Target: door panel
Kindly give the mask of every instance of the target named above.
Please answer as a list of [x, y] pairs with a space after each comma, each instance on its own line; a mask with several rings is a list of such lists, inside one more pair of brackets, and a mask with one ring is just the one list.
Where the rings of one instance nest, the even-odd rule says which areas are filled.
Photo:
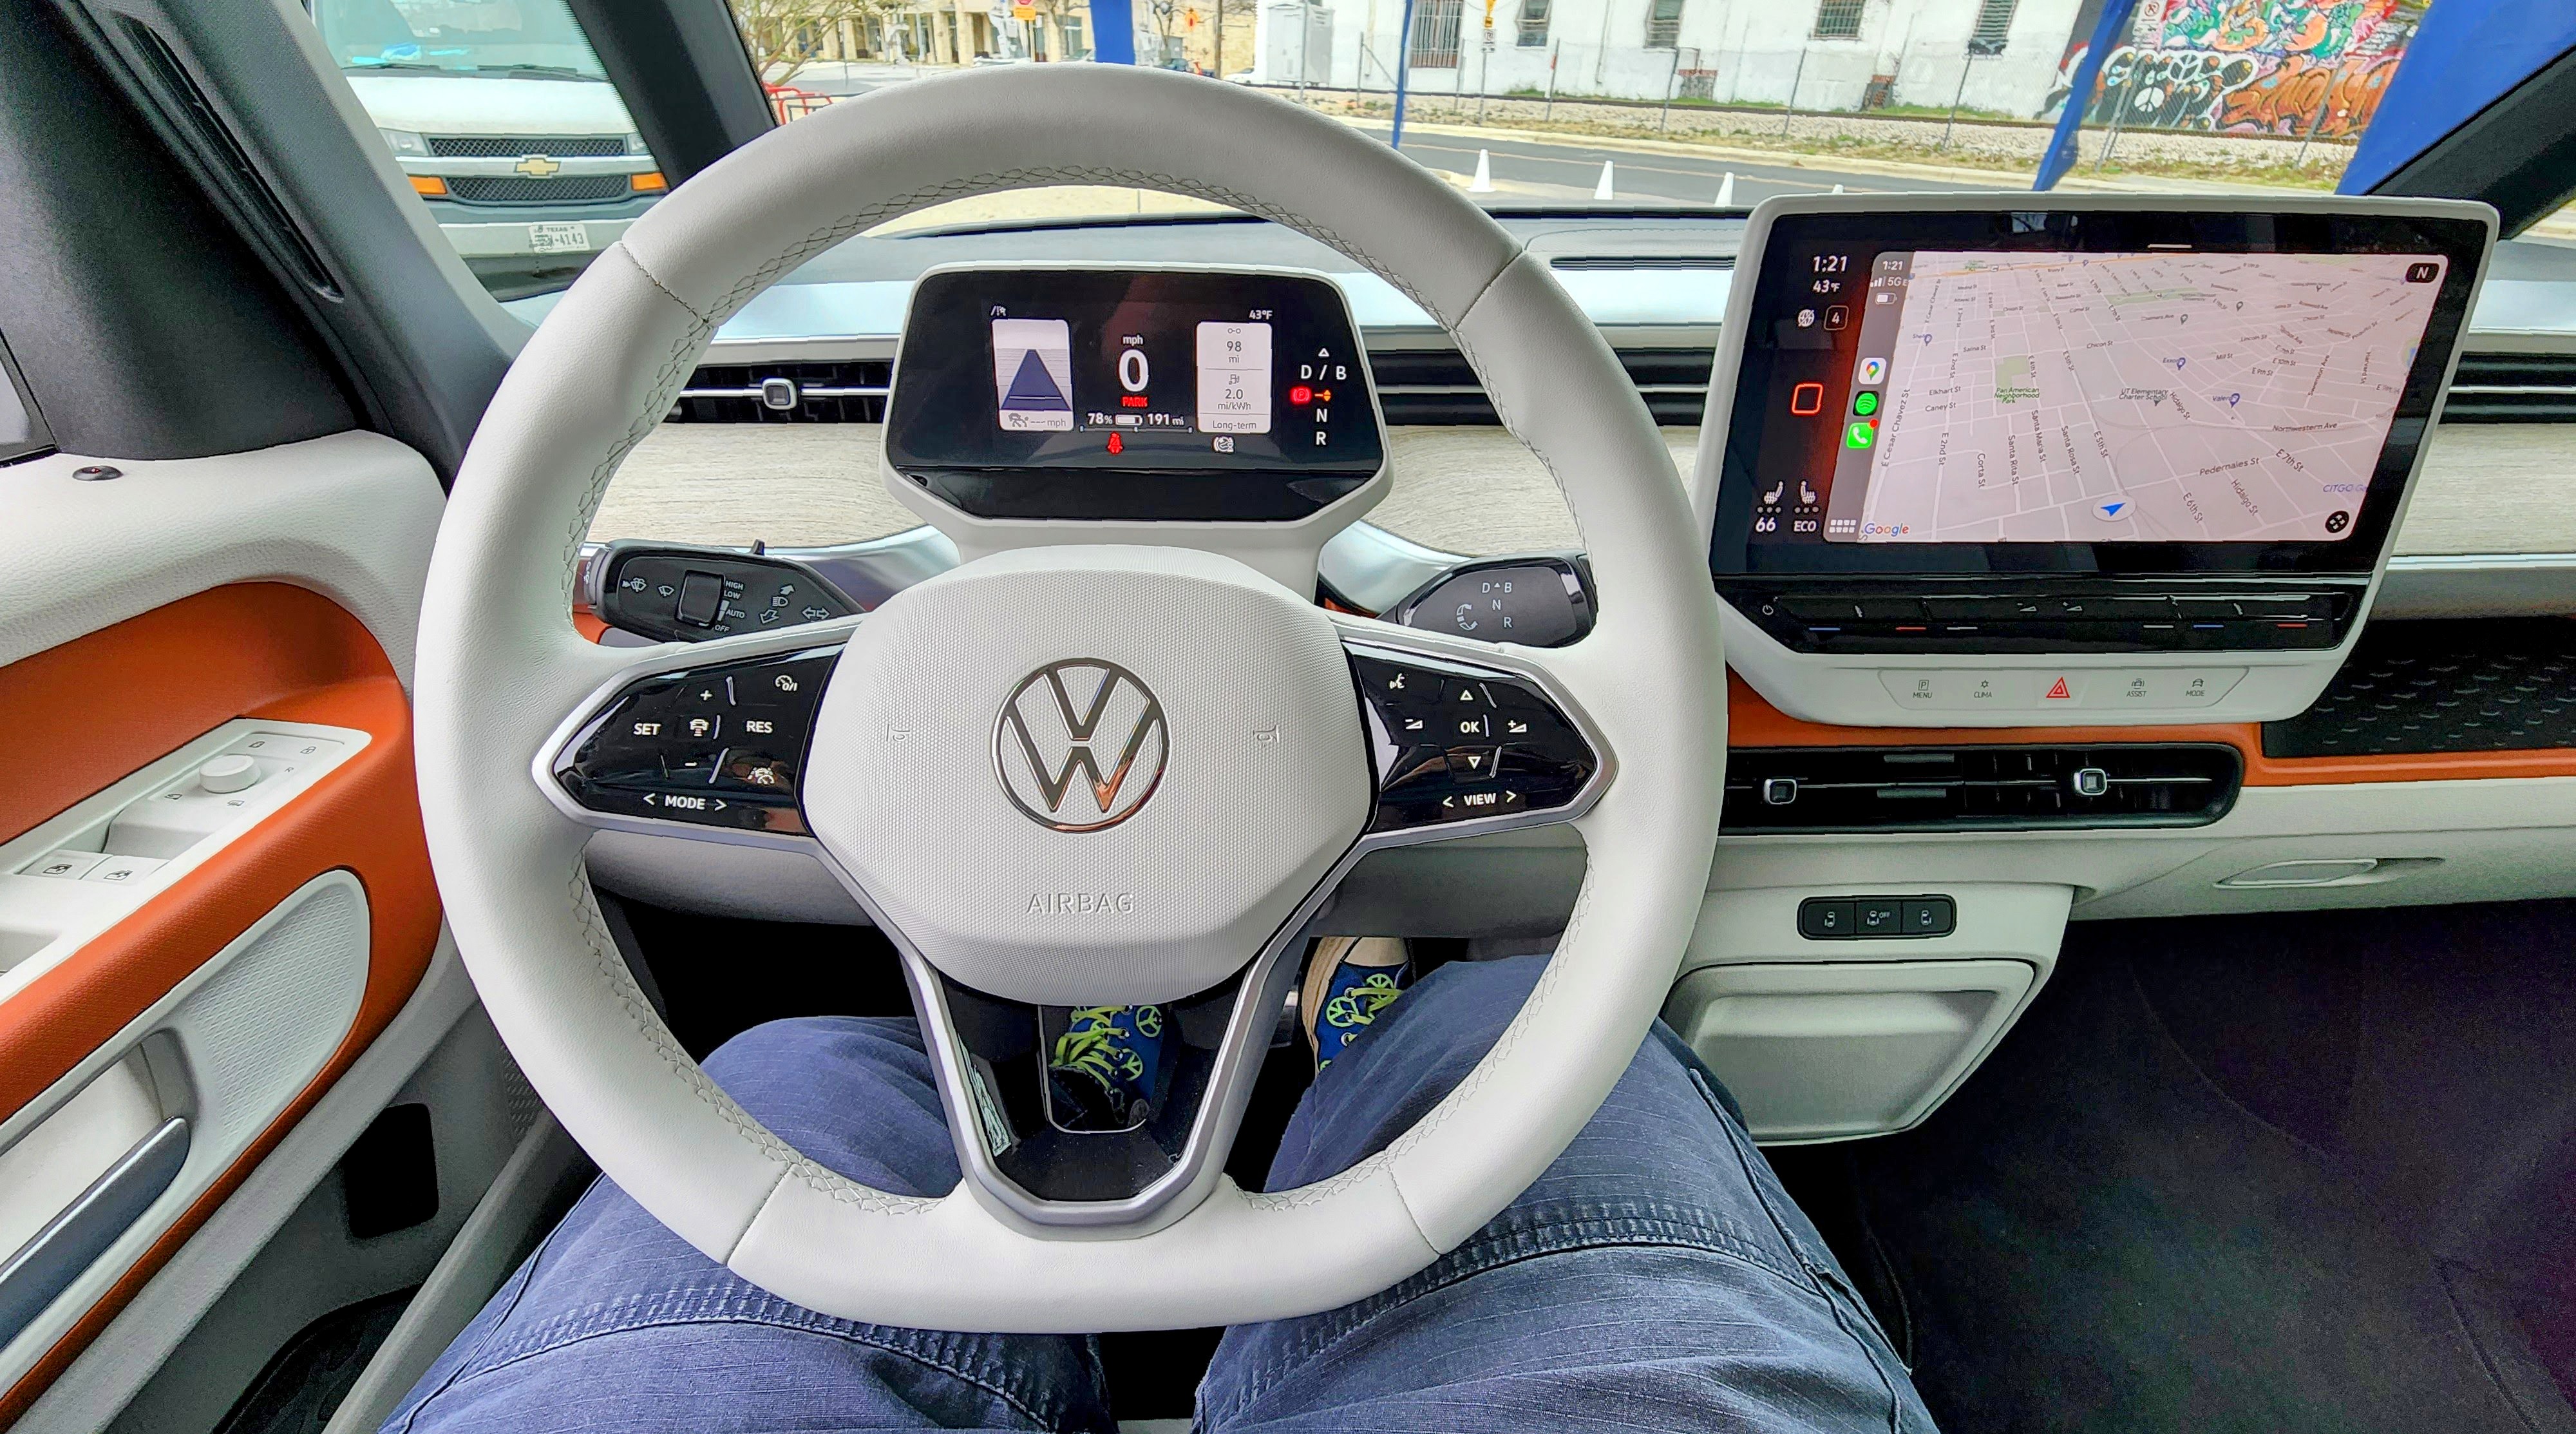
[[[424, 464], [385, 439], [353, 434], [228, 458], [118, 464], [126, 476], [104, 483], [67, 481], [79, 458], [54, 456], [0, 470], [13, 514], [0, 542], [0, 715], [34, 757], [0, 788], [0, 1187], [19, 1145], [31, 1153], [59, 1134], [45, 1116], [103, 1100], [145, 1125], [187, 1120], [190, 1139], [178, 1173], [120, 1214], [114, 1239], [67, 1246], [97, 1255], [14, 1341], [0, 1329], [0, 1424], [16, 1419], [77, 1358], [138, 1385], [152, 1367], [100, 1335], [150, 1278], [181, 1250], [413, 999], [440, 939], [441, 919], [418, 814], [404, 669], [441, 497]], [[162, 818], [160, 799], [223, 806], [202, 767], [264, 724], [293, 733], [338, 732], [345, 751], [301, 776], [263, 756], [253, 764], [274, 785], [235, 816], [212, 815], [208, 835], [161, 836], [151, 885], [115, 893], [131, 910], [53, 934], [26, 913], [68, 910], [59, 852], [116, 858], [126, 811]], [[32, 1206], [63, 1201], [63, 1188], [30, 1191]], [[22, 1247], [18, 1219], [0, 1262]]]

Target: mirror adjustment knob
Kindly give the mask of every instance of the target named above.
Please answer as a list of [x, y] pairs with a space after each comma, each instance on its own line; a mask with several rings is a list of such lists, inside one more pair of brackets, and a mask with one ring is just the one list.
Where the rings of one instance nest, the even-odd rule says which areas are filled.
[[240, 791], [256, 783], [260, 778], [260, 771], [254, 759], [239, 755], [227, 755], [214, 758], [201, 767], [198, 774], [199, 783], [207, 792], [228, 793]]

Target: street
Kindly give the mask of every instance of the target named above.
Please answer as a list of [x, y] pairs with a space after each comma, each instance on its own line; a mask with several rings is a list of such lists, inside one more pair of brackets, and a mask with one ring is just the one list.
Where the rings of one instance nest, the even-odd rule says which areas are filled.
[[[1823, 192], [1840, 183], [1848, 192], [1967, 191], [1983, 187], [1956, 181], [1841, 172], [1820, 168], [1747, 162], [1733, 157], [1696, 158], [1677, 154], [1590, 146], [1581, 141], [1543, 142], [1497, 136], [1490, 138], [1420, 130], [1409, 124], [1402, 152], [1430, 170], [1472, 176], [1480, 149], [1489, 152], [1499, 199], [1509, 199], [1516, 191], [1531, 197], [1590, 198], [1604, 161], [1614, 163], [1614, 198], [1714, 204], [1725, 173], [1735, 174], [1733, 202], [1746, 208], [1778, 194]], [[1389, 128], [1384, 122], [1359, 122], [1355, 127], [1383, 139]]]

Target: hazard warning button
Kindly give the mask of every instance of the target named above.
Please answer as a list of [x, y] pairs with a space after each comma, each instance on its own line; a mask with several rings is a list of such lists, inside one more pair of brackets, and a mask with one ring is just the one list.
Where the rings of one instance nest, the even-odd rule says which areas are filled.
[[2039, 702], [2041, 706], [2060, 705], [2074, 706], [2079, 702], [2083, 688], [2083, 678], [2070, 674], [2041, 674]]

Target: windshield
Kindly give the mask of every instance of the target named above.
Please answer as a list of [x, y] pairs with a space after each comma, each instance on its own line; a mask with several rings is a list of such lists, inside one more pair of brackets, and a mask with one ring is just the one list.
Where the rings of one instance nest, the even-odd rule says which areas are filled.
[[[1511, 0], [1007, 0], [893, 5], [884, 0], [728, 0], [777, 124], [956, 69], [1103, 62], [1169, 67], [1262, 89], [1388, 143], [1500, 214], [1585, 217], [1597, 230], [1580, 259], [1607, 265], [1626, 235], [1659, 264], [1712, 242], [1613, 221], [1660, 216], [1702, 225], [1784, 193], [2021, 189], [2274, 194], [2366, 187], [2389, 171], [2366, 143], [2396, 94], [2419, 125], [2428, 110], [2396, 85], [2437, 3], [2430, 0]], [[496, 295], [530, 302], [529, 319], [667, 188], [608, 85], [596, 106], [521, 102], [416, 83], [450, 77], [600, 79], [604, 71], [563, 0], [313, 0], [322, 37], [448, 235]], [[1148, 191], [1083, 185], [978, 196], [905, 216], [868, 237], [1026, 231], [1050, 251], [1067, 225], [1174, 221], [1175, 248], [1226, 263], [1243, 242], [1206, 202]], [[1688, 294], [1668, 323], [1700, 323], [1708, 289], [1596, 280], [1591, 288], [1631, 309]], [[826, 255], [787, 284], [840, 282], [856, 267], [899, 281], [938, 259], [921, 244], [911, 264]], [[2576, 220], [2544, 219], [2522, 242], [2553, 249], [2576, 245]], [[2486, 0], [2438, 0], [2474, 17]]]
[[605, 72], [562, 0], [316, 0], [313, 16], [333, 59], [344, 72], [385, 72], [436, 75], [468, 75], [605, 81]]

